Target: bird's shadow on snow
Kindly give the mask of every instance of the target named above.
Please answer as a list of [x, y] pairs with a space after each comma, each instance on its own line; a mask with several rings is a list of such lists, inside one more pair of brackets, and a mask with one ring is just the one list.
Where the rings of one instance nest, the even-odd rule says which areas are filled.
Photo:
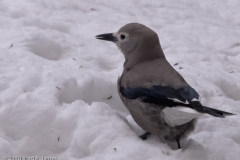
[[150, 135], [152, 136], [148, 138], [150, 139], [145, 140], [147, 144], [148, 143], [154, 145], [159, 146], [159, 143], [163, 144], [161, 146], [165, 148], [159, 148], [161, 149], [163, 154], [166, 154], [170, 156], [173, 154], [178, 154], [179, 157], [185, 157], [185, 159], [191, 159], [198, 160], [209, 159], [209, 157], [207, 157], [211, 154], [209, 152], [204, 146], [193, 139], [186, 139], [181, 141], [181, 145], [182, 149], [178, 149], [177, 144], [176, 142], [163, 142], [159, 137], [155, 135]]
[[[185, 140], [181, 140], [181, 150], [184, 151], [191, 149], [192, 150], [202, 150], [203, 152], [204, 148], [203, 145], [199, 143], [193, 139], [183, 139]], [[154, 135], [151, 135], [146, 141], [146, 142], [151, 143], [156, 143], [154, 142], [166, 144], [167, 145], [173, 150], [178, 150], [178, 147], [176, 142], [166, 142], [162, 140], [158, 136]]]

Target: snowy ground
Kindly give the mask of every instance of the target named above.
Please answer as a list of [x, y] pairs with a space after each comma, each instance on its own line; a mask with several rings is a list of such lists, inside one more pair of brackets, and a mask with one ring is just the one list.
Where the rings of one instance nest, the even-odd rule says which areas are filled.
[[183, 144], [183, 150], [174, 150], [168, 145], [162, 143], [155, 135], [145, 141], [140, 140], [130, 127], [118, 115], [128, 116], [128, 114], [117, 94], [116, 81], [122, 70], [123, 57], [114, 44], [97, 40], [93, 37], [98, 34], [114, 32], [124, 25], [131, 22], [137, 22], [147, 25], [158, 33], [163, 48], [167, 58], [174, 66], [199, 93], [205, 105], [235, 113], [240, 114], [240, 1], [234, 0], [164, 0], [160, 1], [116, 0], [96, 1], [70, 0], [0, 0], [0, 157], [9, 156], [46, 156], [57, 157], [61, 160], [154, 160], [164, 159], [171, 160], [211, 160], [229, 160], [238, 159], [240, 154], [240, 116], [234, 116], [224, 119], [214, 118], [206, 116], [199, 119], [197, 128]]

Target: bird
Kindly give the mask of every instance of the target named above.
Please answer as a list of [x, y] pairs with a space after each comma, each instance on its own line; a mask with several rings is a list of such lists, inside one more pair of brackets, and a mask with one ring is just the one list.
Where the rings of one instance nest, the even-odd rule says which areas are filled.
[[114, 42], [122, 53], [125, 59], [123, 66], [123, 73], [118, 79], [117, 83], [119, 96], [125, 106], [128, 110], [134, 120], [142, 129], [146, 131], [143, 135], [139, 136], [143, 140], [147, 139], [150, 134], [156, 135], [161, 138], [164, 142], [176, 142], [178, 149], [181, 149], [180, 141], [185, 138], [195, 129], [197, 118], [205, 114], [216, 117], [223, 118], [226, 116], [236, 115], [235, 114], [228, 112], [208, 107], [201, 104], [200, 96], [195, 89], [190, 86], [186, 81], [170, 64], [167, 60], [161, 47], [157, 33], [151, 29], [142, 24], [136, 23], [129, 23], [120, 28], [117, 32], [97, 35], [96, 39]]

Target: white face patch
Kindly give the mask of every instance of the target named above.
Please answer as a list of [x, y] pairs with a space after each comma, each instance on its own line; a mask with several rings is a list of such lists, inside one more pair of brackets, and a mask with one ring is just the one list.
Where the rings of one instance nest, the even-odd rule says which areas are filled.
[[[115, 32], [114, 31], [113, 36], [117, 38], [117, 41], [115, 42], [119, 50], [125, 55], [126, 55], [126, 53], [130, 52], [129, 49], [128, 45], [126, 44], [129, 44], [129, 34], [125, 32], [119, 32], [121, 33]], [[131, 51], [131, 48], [130, 49]]]
[[125, 32], [121, 32], [117, 34], [117, 37], [118, 41], [122, 43], [123, 42], [125, 42], [129, 40], [129, 34]]
[[115, 33], [112, 33], [114, 37], [118, 37], [118, 32], [113, 32]]

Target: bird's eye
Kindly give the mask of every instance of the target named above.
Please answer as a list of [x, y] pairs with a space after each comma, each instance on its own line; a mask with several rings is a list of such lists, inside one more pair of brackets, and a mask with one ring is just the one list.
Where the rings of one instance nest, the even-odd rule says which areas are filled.
[[124, 40], [125, 39], [125, 35], [120, 35], [121, 40]]

